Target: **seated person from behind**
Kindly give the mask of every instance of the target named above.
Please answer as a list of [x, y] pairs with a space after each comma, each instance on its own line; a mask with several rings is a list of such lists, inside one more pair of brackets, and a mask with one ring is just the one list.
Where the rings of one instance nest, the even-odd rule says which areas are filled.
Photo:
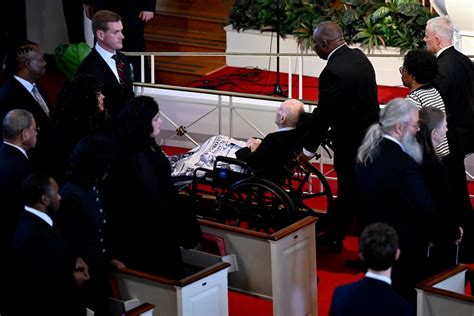
[[258, 177], [260, 177], [278, 182], [285, 176], [284, 166], [291, 153], [302, 149], [297, 147], [302, 134], [298, 127], [301, 115], [304, 111], [303, 103], [294, 99], [290, 99], [283, 102], [280, 106], [276, 114], [275, 123], [278, 127], [277, 131], [269, 134], [262, 140], [254, 138], [250, 138], [247, 142], [247, 147], [241, 149], [236, 152], [236, 157], [248, 163]]
[[361, 235], [359, 245], [359, 256], [366, 266], [368, 270], [364, 278], [360, 280], [349, 284], [338, 286], [335, 290], [332, 299], [329, 316], [343, 315], [347, 316], [354, 315], [363, 315], [367, 316], [374, 315], [392, 315], [396, 316], [411, 315], [415, 315], [415, 308], [407, 301], [398, 294], [391, 286], [391, 272], [392, 266], [398, 258], [400, 254], [398, 236], [395, 230], [390, 226], [384, 223], [379, 222], [366, 226]]

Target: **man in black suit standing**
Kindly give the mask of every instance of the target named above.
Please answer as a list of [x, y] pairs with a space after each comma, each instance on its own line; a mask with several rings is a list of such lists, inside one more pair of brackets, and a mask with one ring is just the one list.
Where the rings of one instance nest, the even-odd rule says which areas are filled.
[[427, 46], [427, 50], [436, 55], [438, 59], [438, 73], [434, 83], [443, 98], [447, 115], [448, 129], [447, 136], [450, 152], [443, 160], [453, 181], [455, 196], [463, 211], [468, 212], [473, 211], [469, 196], [465, 171], [464, 161], [465, 155], [474, 152], [474, 115], [473, 111], [474, 103], [474, 72], [473, 65], [470, 59], [454, 48], [453, 44], [454, 26], [447, 17], [437, 17], [428, 21], [425, 31], [424, 40]]
[[275, 122], [279, 130], [267, 135], [262, 139], [251, 138], [247, 140], [247, 146], [241, 149], [236, 152], [236, 158], [246, 161], [258, 176], [267, 179], [278, 182], [284, 179], [285, 173], [283, 168], [288, 160], [291, 153], [302, 149], [298, 147], [302, 133], [297, 127], [301, 116], [304, 112], [304, 107], [302, 102], [294, 99], [290, 99], [283, 102], [276, 113]]
[[393, 99], [381, 110], [379, 122], [370, 126], [358, 151], [356, 171], [357, 192], [362, 225], [378, 222], [384, 222], [392, 226], [399, 234], [401, 255], [399, 260], [395, 263], [392, 276], [394, 287], [405, 297], [414, 303], [416, 296], [414, 285], [425, 277], [423, 265], [426, 255], [433, 228], [439, 219], [434, 203], [424, 180], [421, 168], [422, 156], [422, 150], [415, 137], [418, 130], [418, 111], [416, 106], [412, 101], [404, 99]]
[[[85, 13], [91, 20], [94, 13], [101, 10], [109, 10], [117, 13], [122, 17], [122, 21], [124, 25], [124, 33], [125, 37], [123, 43], [123, 50], [130, 52], [146, 52], [144, 33], [144, 27], [145, 23], [151, 20], [154, 16], [156, 4], [156, 0], [85, 0]], [[135, 81], [139, 81], [141, 73], [140, 64], [140, 57], [131, 57], [130, 60], [133, 65], [135, 77]]]
[[0, 227], [1, 249], [4, 250], [8, 247], [20, 212], [23, 207], [21, 195], [21, 183], [32, 171], [27, 151], [35, 147], [37, 134], [35, 120], [30, 112], [18, 109], [10, 111], [5, 117], [3, 121], [3, 142], [0, 146], [0, 199], [2, 202], [2, 219], [0, 222]]
[[367, 226], [363, 231], [360, 237], [359, 246], [359, 256], [367, 268], [367, 272], [364, 278], [360, 280], [349, 284], [338, 286], [335, 290], [332, 299], [329, 316], [376, 316], [380, 315], [391, 316], [404, 316], [415, 315], [415, 306], [411, 304], [399, 295], [391, 286], [391, 272], [392, 266], [399, 257], [400, 253], [398, 236], [395, 230], [390, 226], [384, 223], [375, 223]]
[[130, 65], [125, 55], [117, 51], [123, 48], [122, 42], [124, 38], [122, 32], [123, 28], [120, 16], [112, 11], [101, 10], [95, 13], [92, 19], [92, 27], [96, 41], [95, 47], [82, 62], [77, 71], [78, 74], [89, 74], [94, 76], [103, 83], [103, 93], [105, 97], [105, 106], [112, 118], [116, 119], [118, 114], [128, 101], [134, 96]]
[[0, 118], [3, 119], [8, 112], [14, 109], [23, 109], [28, 111], [32, 114], [41, 133], [38, 137], [38, 143], [34, 151], [31, 152], [32, 161], [36, 170], [46, 170], [48, 163], [47, 155], [49, 148], [49, 141], [51, 130], [50, 109], [48, 105], [48, 99], [44, 91], [37, 85], [37, 81], [45, 74], [45, 70], [46, 62], [43, 57], [43, 51], [40, 46], [32, 42], [28, 42], [17, 47], [11, 59], [12, 66], [14, 67], [14, 76], [8, 80], [0, 90]]
[[354, 205], [355, 177], [354, 173], [356, 152], [368, 127], [378, 119], [379, 108], [374, 68], [363, 52], [358, 49], [351, 49], [346, 45], [341, 28], [333, 22], [325, 22], [318, 25], [313, 33], [314, 43], [314, 48], [320, 58], [329, 61], [319, 77], [319, 99], [317, 108], [313, 112], [313, 120], [305, 138], [303, 152], [300, 156], [300, 160], [306, 161], [315, 155], [316, 150], [328, 134], [329, 127], [331, 129], [332, 141], [334, 153], [334, 168], [337, 174], [337, 198], [334, 209], [329, 215], [329, 233], [330, 247], [337, 252], [342, 251], [342, 242], [352, 218]]
[[25, 203], [24, 209], [20, 216], [13, 239], [12, 266], [9, 271], [13, 280], [8, 295], [12, 295], [9, 301], [15, 309], [5, 315], [85, 315], [85, 308], [81, 307], [76, 292], [76, 286], [82, 285], [88, 278], [88, 267], [81, 258], [74, 258], [70, 256], [65, 242], [58, 231], [53, 225], [52, 216], [59, 207], [61, 197], [58, 192], [58, 185], [54, 179], [43, 175], [33, 174], [25, 179], [22, 186], [22, 192]]

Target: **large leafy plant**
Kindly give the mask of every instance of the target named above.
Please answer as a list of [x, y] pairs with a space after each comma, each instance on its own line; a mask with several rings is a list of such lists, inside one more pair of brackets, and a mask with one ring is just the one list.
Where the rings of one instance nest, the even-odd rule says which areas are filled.
[[[381, 46], [389, 46], [398, 47], [402, 52], [416, 48], [421, 46], [425, 26], [428, 19], [432, 17], [431, 13], [416, 0], [392, 0], [387, 3], [383, 0], [342, 0], [337, 3], [333, 0], [236, 0], [230, 14], [230, 22], [236, 30], [241, 31], [248, 29], [257, 29], [263, 31], [273, 31], [278, 30], [280, 36], [284, 37], [288, 34], [293, 34], [296, 38], [300, 47], [304, 52], [313, 47], [312, 33], [316, 25], [321, 22], [331, 20], [337, 22], [343, 30], [346, 41], [350, 43], [359, 43], [369, 49], [377, 48]], [[277, 21], [280, 21], [277, 29]]]

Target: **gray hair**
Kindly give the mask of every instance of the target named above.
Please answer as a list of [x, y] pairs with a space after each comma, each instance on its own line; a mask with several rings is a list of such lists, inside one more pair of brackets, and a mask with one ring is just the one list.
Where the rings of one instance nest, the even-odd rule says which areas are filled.
[[304, 113], [304, 105], [301, 101], [294, 99], [288, 99], [282, 103], [282, 110], [284, 114], [286, 117], [286, 124], [284, 124], [288, 127], [296, 127], [298, 124], [301, 114]]
[[390, 134], [390, 132], [394, 131], [397, 124], [408, 124], [410, 121], [410, 114], [415, 111], [417, 111], [417, 107], [412, 101], [402, 98], [395, 98], [386, 104], [386, 106], [380, 111], [379, 118], [379, 122], [372, 125], [368, 129], [360, 147], [359, 147], [357, 155], [357, 161], [365, 165], [373, 160], [377, 152], [378, 146], [382, 139], [384, 134]]
[[31, 127], [34, 119], [32, 114], [28, 111], [21, 109], [15, 109], [8, 112], [3, 120], [2, 131], [3, 129], [3, 136], [4, 140], [13, 140], [20, 136], [20, 135], [23, 130]]
[[454, 25], [449, 18], [445, 17], [437, 17], [430, 19], [427, 23], [427, 27], [435, 34], [444, 42], [452, 43], [455, 30], [455, 26]]

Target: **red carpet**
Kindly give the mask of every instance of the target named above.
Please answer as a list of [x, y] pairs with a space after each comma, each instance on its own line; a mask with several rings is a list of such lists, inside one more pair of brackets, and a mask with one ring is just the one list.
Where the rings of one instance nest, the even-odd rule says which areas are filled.
[[[274, 84], [276, 83], [276, 72], [267, 71], [256, 68], [241, 68], [227, 66], [190, 84], [191, 87], [197, 87], [227, 91], [250, 93], [264, 95], [273, 95]], [[402, 87], [378, 86], [379, 103], [384, 104], [396, 97], [405, 97], [409, 89]], [[317, 100], [318, 78], [306, 76], [303, 76], [303, 99], [308, 100]], [[280, 84], [285, 92], [288, 90], [288, 73], [280, 73]], [[299, 98], [298, 93], [298, 75], [292, 75], [293, 94], [293, 98]]]

